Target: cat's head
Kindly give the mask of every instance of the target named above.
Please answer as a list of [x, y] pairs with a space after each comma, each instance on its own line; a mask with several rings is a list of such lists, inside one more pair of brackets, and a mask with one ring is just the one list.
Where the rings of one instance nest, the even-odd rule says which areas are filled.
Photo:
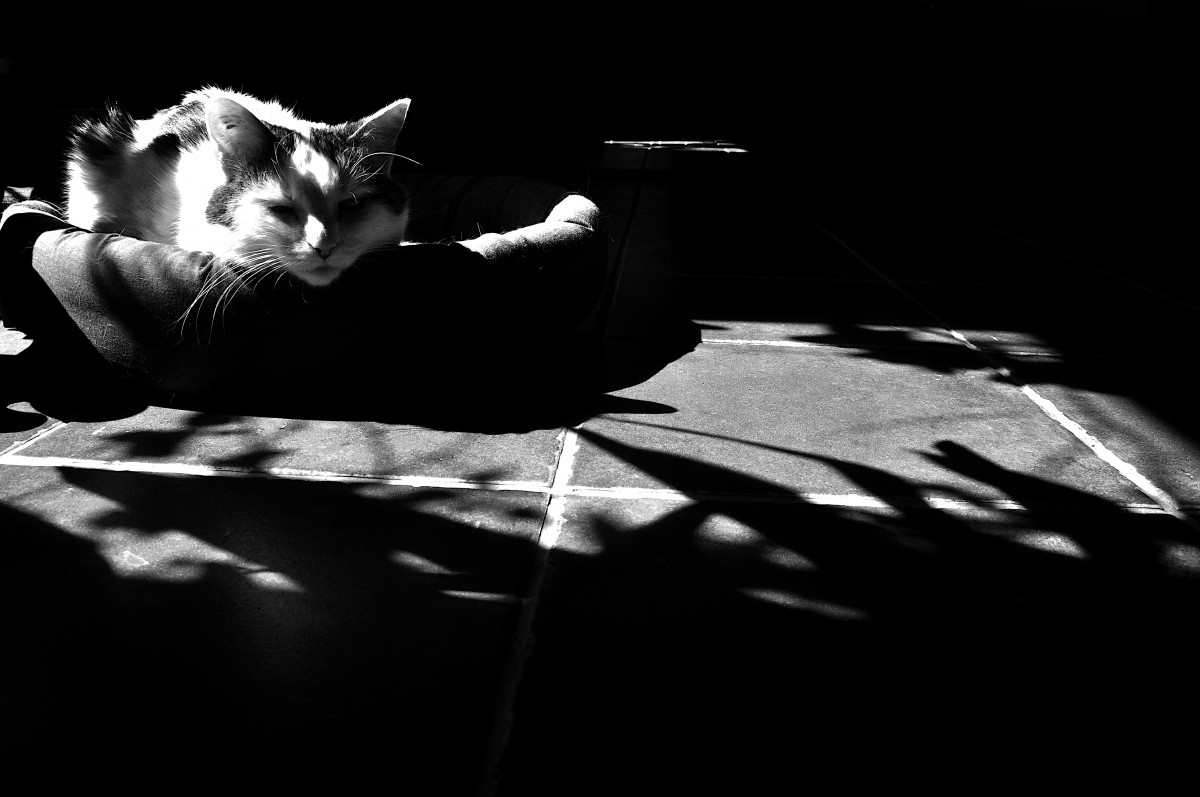
[[310, 285], [328, 285], [365, 254], [398, 245], [404, 238], [408, 217], [408, 199], [402, 187], [390, 177], [396, 142], [409, 106], [409, 99], [398, 100], [362, 120], [336, 125], [297, 123], [295, 129], [263, 121], [239, 102], [223, 95], [209, 98], [204, 108], [208, 133], [215, 146], [226, 181], [211, 195], [206, 212], [208, 222], [228, 228], [230, 244], [225, 254], [254, 269], [281, 267]]

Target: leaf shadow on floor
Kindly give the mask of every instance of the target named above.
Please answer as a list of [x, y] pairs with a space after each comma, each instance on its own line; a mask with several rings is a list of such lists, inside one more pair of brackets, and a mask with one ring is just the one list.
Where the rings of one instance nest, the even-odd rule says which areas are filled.
[[[941, 441], [923, 456], [981, 489], [947, 489], [882, 469], [801, 451], [787, 453], [835, 469], [870, 499], [858, 505], [824, 505], [782, 485], [674, 450], [645, 450], [584, 427], [581, 440], [683, 494], [682, 498], [629, 501], [565, 496], [563, 538], [552, 552], [501, 780], [501, 795], [540, 795], [588, 771], [576, 793], [609, 793], [628, 782], [687, 791], [767, 787], [803, 767], [807, 783], [849, 780], [880, 788], [900, 777], [962, 782], [983, 770], [1004, 781], [1047, 776], [1045, 756], [1012, 757], [1012, 745], [1054, 747], [1050, 777], [1070, 778], [1075, 761], [1100, 757], [1144, 771], [1147, 754], [1170, 758], [1169, 717], [1197, 709], [1186, 653], [1200, 598], [1200, 554], [1191, 529], [1165, 513], [1136, 513], [1096, 495], [1002, 467], [953, 440]], [[472, 794], [490, 749], [498, 697], [534, 566], [548, 495], [537, 491], [439, 490], [262, 478], [190, 477], [75, 469], [26, 468], [0, 511], [9, 548], [2, 569], [5, 730], [22, 729], [34, 763], [68, 756], [77, 764], [55, 775], [89, 783], [121, 778], [125, 761], [149, 778], [214, 761], [200, 781], [344, 786], [399, 770], [417, 793]], [[931, 492], [958, 502], [953, 510], [930, 500]], [[690, 495], [695, 483], [715, 486], [710, 495]]]
[[[1138, 514], [1086, 492], [1009, 470], [948, 439], [926, 454], [932, 462], [1008, 497], [1024, 510], [964, 488], [953, 510], [932, 501], [944, 488], [857, 463], [793, 451], [842, 473], [871, 500], [845, 505], [822, 504], [771, 482], [671, 452], [645, 449], [584, 429], [581, 438], [666, 485], [725, 484], [721, 493], [627, 505], [580, 497], [566, 510], [569, 521], [552, 559], [526, 679], [500, 795], [532, 794], [584, 767], [591, 773], [583, 794], [607, 794], [633, 778], [650, 793], [667, 788], [689, 793], [771, 793], [780, 783], [878, 788], [918, 779], [927, 787], [953, 790], [986, 772], [990, 783], [1073, 782], [1141, 775], [1180, 749], [1166, 729], [1181, 700], [1192, 711], [1197, 701], [1173, 688], [1150, 699], [1157, 685], [1189, 681], [1186, 649], [1200, 603], [1200, 551], [1192, 528], [1165, 513]], [[1013, 745], [1053, 747], [1054, 757], [1013, 755]], [[1088, 771], [1079, 760], [1113, 761], [1112, 767]]]

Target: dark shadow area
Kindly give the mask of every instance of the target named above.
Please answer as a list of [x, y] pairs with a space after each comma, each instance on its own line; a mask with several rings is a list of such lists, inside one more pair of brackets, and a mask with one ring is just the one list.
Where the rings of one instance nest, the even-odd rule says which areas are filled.
[[[45, 489], [87, 495], [83, 505], [64, 497], [35, 513], [0, 506], [7, 552], [0, 583], [4, 644], [0, 649], [1, 731], [10, 765], [3, 778], [9, 788], [142, 788], [185, 780], [188, 788], [374, 790], [383, 777], [416, 794], [471, 794], [481, 773], [497, 695], [545, 501], [539, 495], [438, 493], [291, 481], [199, 479], [67, 470], [45, 480]], [[65, 532], [79, 511], [90, 513], [89, 531]]]
[[583, 438], [669, 486], [712, 483], [776, 501], [707, 500], [624, 503], [579, 497], [572, 502], [534, 631], [537, 641], [518, 706], [513, 744], [502, 766], [501, 795], [551, 794], [569, 781], [577, 794], [646, 793], [757, 794], [856, 789], [884, 791], [906, 782], [937, 793], [1036, 784], [1046, 787], [1160, 783], [1187, 770], [1186, 742], [1172, 730], [1172, 719], [1197, 709], [1187, 651], [1200, 593], [1200, 551], [1189, 528], [1167, 515], [1136, 515], [1098, 498], [1006, 470], [949, 440], [939, 444], [934, 460], [1034, 507], [1031, 512], [999, 509], [965, 495], [957, 512], [935, 508], [921, 483], [857, 463], [823, 459], [880, 502], [878, 508], [813, 504], [781, 487], [675, 453], [639, 449], [583, 429]]
[[940, 373], [954, 373], [966, 370], [979, 370], [989, 367], [987, 360], [946, 335], [939, 339], [919, 339], [912, 329], [878, 329], [847, 319], [830, 323], [828, 332], [809, 335], [792, 335], [787, 338], [792, 341], [833, 346], [853, 352], [853, 356], [900, 364], [917, 364]]
[[[537, 642], [518, 699], [511, 749], [502, 762], [501, 795], [630, 793], [742, 793], [852, 785], [882, 789], [903, 781], [959, 789], [983, 776], [994, 786], [1036, 782], [1081, 786], [1133, 774], [1143, 786], [1187, 766], [1175, 719], [1197, 709], [1188, 653], [1200, 582], [1200, 550], [1191, 531], [1168, 515], [1136, 515], [1094, 496], [1007, 470], [948, 440], [928, 457], [1031, 508], [1029, 512], [1000, 509], [963, 491], [957, 512], [936, 508], [921, 483], [856, 463], [823, 458], [879, 502], [879, 507], [817, 505], [780, 486], [676, 453], [642, 450], [583, 429], [584, 439], [668, 485], [711, 483], [755, 500], [632, 502], [573, 497], [534, 630]], [[217, 479], [79, 470], [31, 471], [43, 484], [0, 509], [8, 549], [0, 584], [5, 645], [0, 650], [7, 750], [24, 763], [6, 782], [79, 787], [164, 782], [187, 770], [189, 785], [368, 789], [388, 777], [416, 793], [472, 794], [484, 763], [498, 685], [536, 549], [533, 539], [546, 503], [540, 494], [418, 490], [267, 479]]]
[[[135, 415], [148, 407], [148, 397], [142, 392], [134, 389], [94, 359], [78, 357], [76, 348], [62, 349], [54, 345], [35, 341], [18, 355], [0, 355], [0, 405], [26, 402], [45, 416], [67, 421], [98, 421]], [[22, 423], [13, 410], [6, 408], [7, 417], [18, 426]], [[0, 431], [17, 431], [6, 426], [0, 426]]]
[[416, 425], [434, 429], [497, 434], [572, 426], [604, 412], [673, 412], [672, 408], [609, 394], [649, 378], [694, 347], [693, 332], [681, 320], [683, 334], [676, 340], [649, 340], [611, 347], [596, 339], [574, 339], [563, 342], [538, 341], [536, 350], [507, 349], [505, 356], [493, 354], [479, 341], [441, 350], [426, 345], [418, 358], [397, 354], [403, 362], [388, 373], [358, 374], [341, 384], [326, 376], [326, 383], [284, 384], [275, 389], [228, 389], [217, 395], [149, 390], [116, 372], [79, 358], [76, 351], [33, 345], [19, 355], [0, 355], [0, 381], [5, 405], [25, 401], [42, 415], [5, 409], [0, 432], [37, 428], [47, 417], [68, 421], [97, 421], [133, 416], [152, 405], [208, 413], [286, 418], [379, 422]]

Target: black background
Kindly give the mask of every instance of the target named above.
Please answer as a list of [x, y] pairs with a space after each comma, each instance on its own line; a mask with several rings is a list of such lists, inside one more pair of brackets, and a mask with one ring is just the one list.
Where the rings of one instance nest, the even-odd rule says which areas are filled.
[[331, 122], [358, 118], [403, 95], [415, 100], [400, 150], [430, 168], [554, 175], [583, 169], [604, 140], [723, 139], [749, 148], [781, 187], [812, 194], [833, 183], [860, 182], [865, 190], [894, 189], [950, 208], [971, 205], [1005, 227], [1078, 255], [1121, 262], [1123, 254], [1151, 246], [1160, 254], [1184, 248], [1195, 204], [1195, 100], [1186, 80], [1195, 64], [1185, 27], [1168, 5], [1141, 0], [983, 2], [852, 2], [765, 10], [752, 5], [689, 7], [612, 6], [535, 14], [506, 8], [486, 13], [465, 9], [418, 18], [410, 8], [364, 9], [352, 26], [331, 14], [296, 33], [267, 26], [254, 35], [222, 31], [186, 39], [187, 28], [126, 46], [60, 47], [6, 59], [0, 72], [0, 175], [7, 185], [35, 185], [50, 199], [57, 186], [65, 126], [72, 115], [114, 102], [145, 113], [174, 103], [188, 91], [209, 83], [279, 99], [307, 118]]

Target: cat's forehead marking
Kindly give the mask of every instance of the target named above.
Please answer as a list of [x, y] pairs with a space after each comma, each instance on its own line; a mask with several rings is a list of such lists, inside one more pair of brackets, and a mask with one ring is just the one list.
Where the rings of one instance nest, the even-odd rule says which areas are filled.
[[331, 160], [311, 146], [308, 141], [302, 139], [297, 141], [295, 149], [291, 156], [292, 164], [298, 176], [305, 182], [315, 187], [321, 192], [330, 192], [336, 189], [338, 185], [338, 171], [335, 165]]

